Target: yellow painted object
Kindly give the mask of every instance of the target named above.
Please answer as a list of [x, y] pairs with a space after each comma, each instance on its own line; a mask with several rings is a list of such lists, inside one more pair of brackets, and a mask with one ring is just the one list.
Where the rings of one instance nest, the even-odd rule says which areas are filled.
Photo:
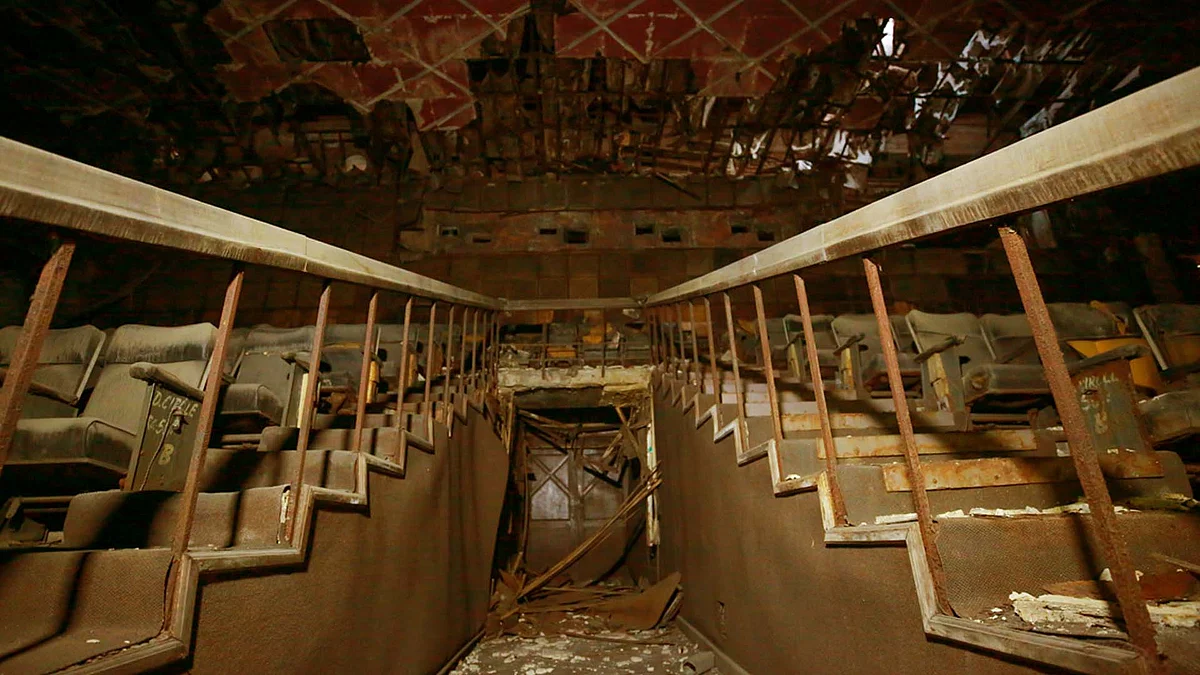
[[[1069, 340], [1068, 344], [1086, 358], [1127, 345], [1140, 345], [1148, 347], [1147, 341], [1143, 338], [1133, 336], [1087, 340]], [[1157, 365], [1152, 355], [1147, 356], [1129, 361], [1133, 380], [1136, 386], [1157, 392], [1163, 389], [1163, 383], [1159, 375]]]

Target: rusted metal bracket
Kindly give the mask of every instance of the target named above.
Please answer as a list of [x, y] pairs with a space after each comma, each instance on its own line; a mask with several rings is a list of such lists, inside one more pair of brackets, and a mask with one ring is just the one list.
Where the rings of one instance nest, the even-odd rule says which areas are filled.
[[332, 285], [330, 281], [326, 280], [320, 297], [309, 360], [310, 365], [304, 391], [301, 398], [300, 426], [297, 447], [297, 456], [296, 470], [291, 483], [291, 495], [288, 501], [285, 532], [286, 541], [290, 543], [294, 542], [296, 516], [303, 484], [307, 452], [311, 437], [313, 419], [319, 393], [320, 377], [320, 367], [328, 318]]

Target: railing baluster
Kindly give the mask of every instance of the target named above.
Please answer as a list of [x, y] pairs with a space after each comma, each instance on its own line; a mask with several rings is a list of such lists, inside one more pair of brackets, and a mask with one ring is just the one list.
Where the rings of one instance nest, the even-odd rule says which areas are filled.
[[720, 375], [715, 349], [715, 336], [713, 330], [713, 325], [710, 300], [706, 295], [703, 299], [705, 309], [707, 337], [710, 365], [710, 375], [716, 401], [717, 405], [721, 404]]
[[397, 461], [407, 456], [408, 431], [407, 414], [404, 409], [406, 391], [409, 385], [408, 378], [408, 360], [410, 349], [410, 330], [414, 296], [409, 296], [405, 304], [402, 346], [398, 384], [395, 425], [399, 431], [398, 436], [399, 450], [397, 456], [392, 459]]
[[846, 507], [837, 472], [837, 456], [818, 357], [810, 308], [805, 283], [799, 275], [793, 275], [802, 320], [806, 355], [809, 364], [810, 380], [816, 402], [822, 435], [822, 441], [825, 452], [825, 463], [827, 478], [835, 524], [840, 525], [848, 525]]
[[212, 361], [198, 418], [193, 448], [181, 500], [181, 507], [175, 524], [172, 541], [173, 566], [166, 600], [167, 606], [166, 615], [169, 629], [175, 629], [175, 591], [181, 582], [182, 569], [180, 563], [190, 541], [190, 534], [193, 525], [201, 475], [205, 463], [221, 389], [228, 346], [239, 303], [245, 273], [240, 264], [235, 263], [231, 278], [227, 285], [217, 332], [211, 357]]
[[460, 405], [463, 399], [463, 389], [465, 377], [467, 332], [467, 312], [474, 312], [475, 310], [471, 308], [464, 308], [462, 319], [461, 338], [458, 365], [458, 378], [453, 387], [454, 395], [454, 400], [451, 405], [451, 411], [448, 415], [448, 419], [452, 419], [457, 406]]
[[693, 369], [695, 371], [693, 375], [689, 377], [689, 382], [693, 379], [700, 383], [702, 379], [702, 367], [699, 354], [694, 307], [694, 300], [687, 300], [692, 348], [692, 352], [694, 360]]
[[370, 390], [369, 385], [375, 340], [375, 330], [377, 315], [377, 310], [379, 291], [373, 290], [369, 300], [363, 347], [363, 353], [356, 405], [355, 425], [352, 437], [352, 450], [360, 453], [366, 414], [367, 399]]
[[689, 361], [687, 357], [686, 344], [684, 338], [681, 302], [674, 305], [676, 321], [676, 326], [678, 330], [679, 362], [676, 367], [677, 371], [681, 370], [686, 374], [690, 367]]
[[774, 435], [776, 446], [776, 456], [780, 476], [786, 476], [782, 464], [782, 449], [783, 433], [781, 413], [775, 381], [762, 292], [759, 284], [752, 284], [754, 296], [761, 349], [764, 362], [764, 373], [766, 381]]
[[0, 472], [6, 463], [26, 395], [39, 361], [42, 348], [76, 247], [73, 240], [61, 240], [43, 266], [26, 314], [21, 335], [13, 354], [8, 371], [0, 390]]
[[[740, 379], [739, 364], [735, 327], [730, 298], [728, 292], [722, 292], [723, 298], [731, 356], [739, 429], [744, 443], [748, 443], [748, 427], [746, 421], [746, 410], [745, 397]], [[718, 401], [721, 402], [721, 395], [718, 393]]]
[[935, 598], [939, 608], [944, 614], [953, 615], [946, 593], [945, 573], [940, 554], [936, 544], [936, 529], [933, 520], [907, 399], [901, 379], [896, 345], [892, 332], [888, 309], [883, 295], [878, 266], [869, 259], [864, 258], [863, 262], [878, 330], [897, 421], [902, 440], [912, 497], [918, 521], [922, 544], [930, 570]]
[[450, 399], [450, 384], [453, 362], [453, 333], [457, 306], [452, 304], [450, 308], [446, 330], [443, 365], [443, 378], [441, 398], [441, 407], [437, 414], [446, 426], [450, 424], [452, 415]]
[[425, 379], [423, 401], [424, 414], [427, 440], [432, 444], [434, 431], [433, 406], [432, 396], [433, 358], [437, 301], [431, 303], [427, 341], [425, 347], [426, 354], [425, 365]]
[[472, 336], [471, 351], [470, 369], [467, 376], [471, 383], [473, 389], [476, 383], [474, 379], [478, 366], [478, 348], [480, 343], [479, 328], [479, 316], [483, 310], [476, 309], [473, 314], [471, 336]]
[[1154, 627], [1150, 618], [1123, 535], [1118, 526], [1111, 498], [1082, 409], [1077, 388], [1072, 382], [1031, 261], [1025, 243], [1015, 231], [1009, 228], [1000, 228], [1000, 236], [1017, 285], [1049, 386], [1068, 441], [1071, 456], [1095, 526], [1094, 531], [1105, 561], [1111, 570], [1114, 588], [1131, 642], [1142, 655], [1152, 672], [1163, 672], [1163, 666], [1158, 656]]
[[310, 354], [308, 375], [301, 401], [302, 406], [297, 451], [297, 463], [291, 486], [291, 496], [288, 503], [286, 522], [286, 540], [290, 543], [294, 543], [296, 520], [302, 490], [306, 459], [321, 379], [320, 369], [323, 346], [327, 325], [332, 286], [330, 280], [325, 280], [320, 298], [316, 322]]

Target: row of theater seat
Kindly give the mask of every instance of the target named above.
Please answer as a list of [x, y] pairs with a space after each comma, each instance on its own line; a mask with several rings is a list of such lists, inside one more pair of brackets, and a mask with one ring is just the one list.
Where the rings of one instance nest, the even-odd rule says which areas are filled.
[[[4, 475], [4, 492], [65, 493], [96, 487], [109, 487], [129, 475], [135, 489], [179, 480], [181, 463], [174, 461], [174, 448], [190, 440], [205, 385], [213, 370], [211, 360], [217, 330], [209, 323], [175, 327], [128, 325], [106, 332], [91, 326], [52, 330], [46, 338], [16, 430]], [[220, 376], [226, 380], [217, 422], [219, 432], [255, 432], [268, 425], [296, 426], [299, 416], [301, 385], [307, 374], [314, 327], [289, 328], [259, 327], [234, 330]], [[360, 376], [364, 325], [329, 325], [320, 369], [322, 393], [356, 392]], [[412, 326], [408, 368], [383, 356], [402, 353], [403, 326], [380, 325], [372, 375], [372, 392], [397, 388], [402, 369], [409, 384], [417, 378], [417, 354], [426, 352], [423, 340], [428, 328]], [[0, 328], [0, 368], [7, 368], [21, 336], [21, 327]], [[435, 341], [433, 369], [440, 369], [440, 353]]]

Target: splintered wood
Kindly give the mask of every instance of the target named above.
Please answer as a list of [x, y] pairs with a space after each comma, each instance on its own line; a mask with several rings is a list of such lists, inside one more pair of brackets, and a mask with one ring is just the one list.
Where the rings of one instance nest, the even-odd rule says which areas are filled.
[[647, 588], [614, 586], [550, 587], [551, 583], [609, 536], [621, 522], [630, 517], [661, 484], [661, 472], [656, 468], [630, 493], [621, 506], [606, 522], [565, 557], [540, 574], [529, 578], [523, 570], [501, 570], [487, 624], [487, 632], [492, 635], [516, 630], [521, 615], [541, 615], [575, 613], [588, 613], [602, 619], [609, 628], [644, 630], [664, 624], [676, 615], [681, 602], [680, 575], [676, 573]]

